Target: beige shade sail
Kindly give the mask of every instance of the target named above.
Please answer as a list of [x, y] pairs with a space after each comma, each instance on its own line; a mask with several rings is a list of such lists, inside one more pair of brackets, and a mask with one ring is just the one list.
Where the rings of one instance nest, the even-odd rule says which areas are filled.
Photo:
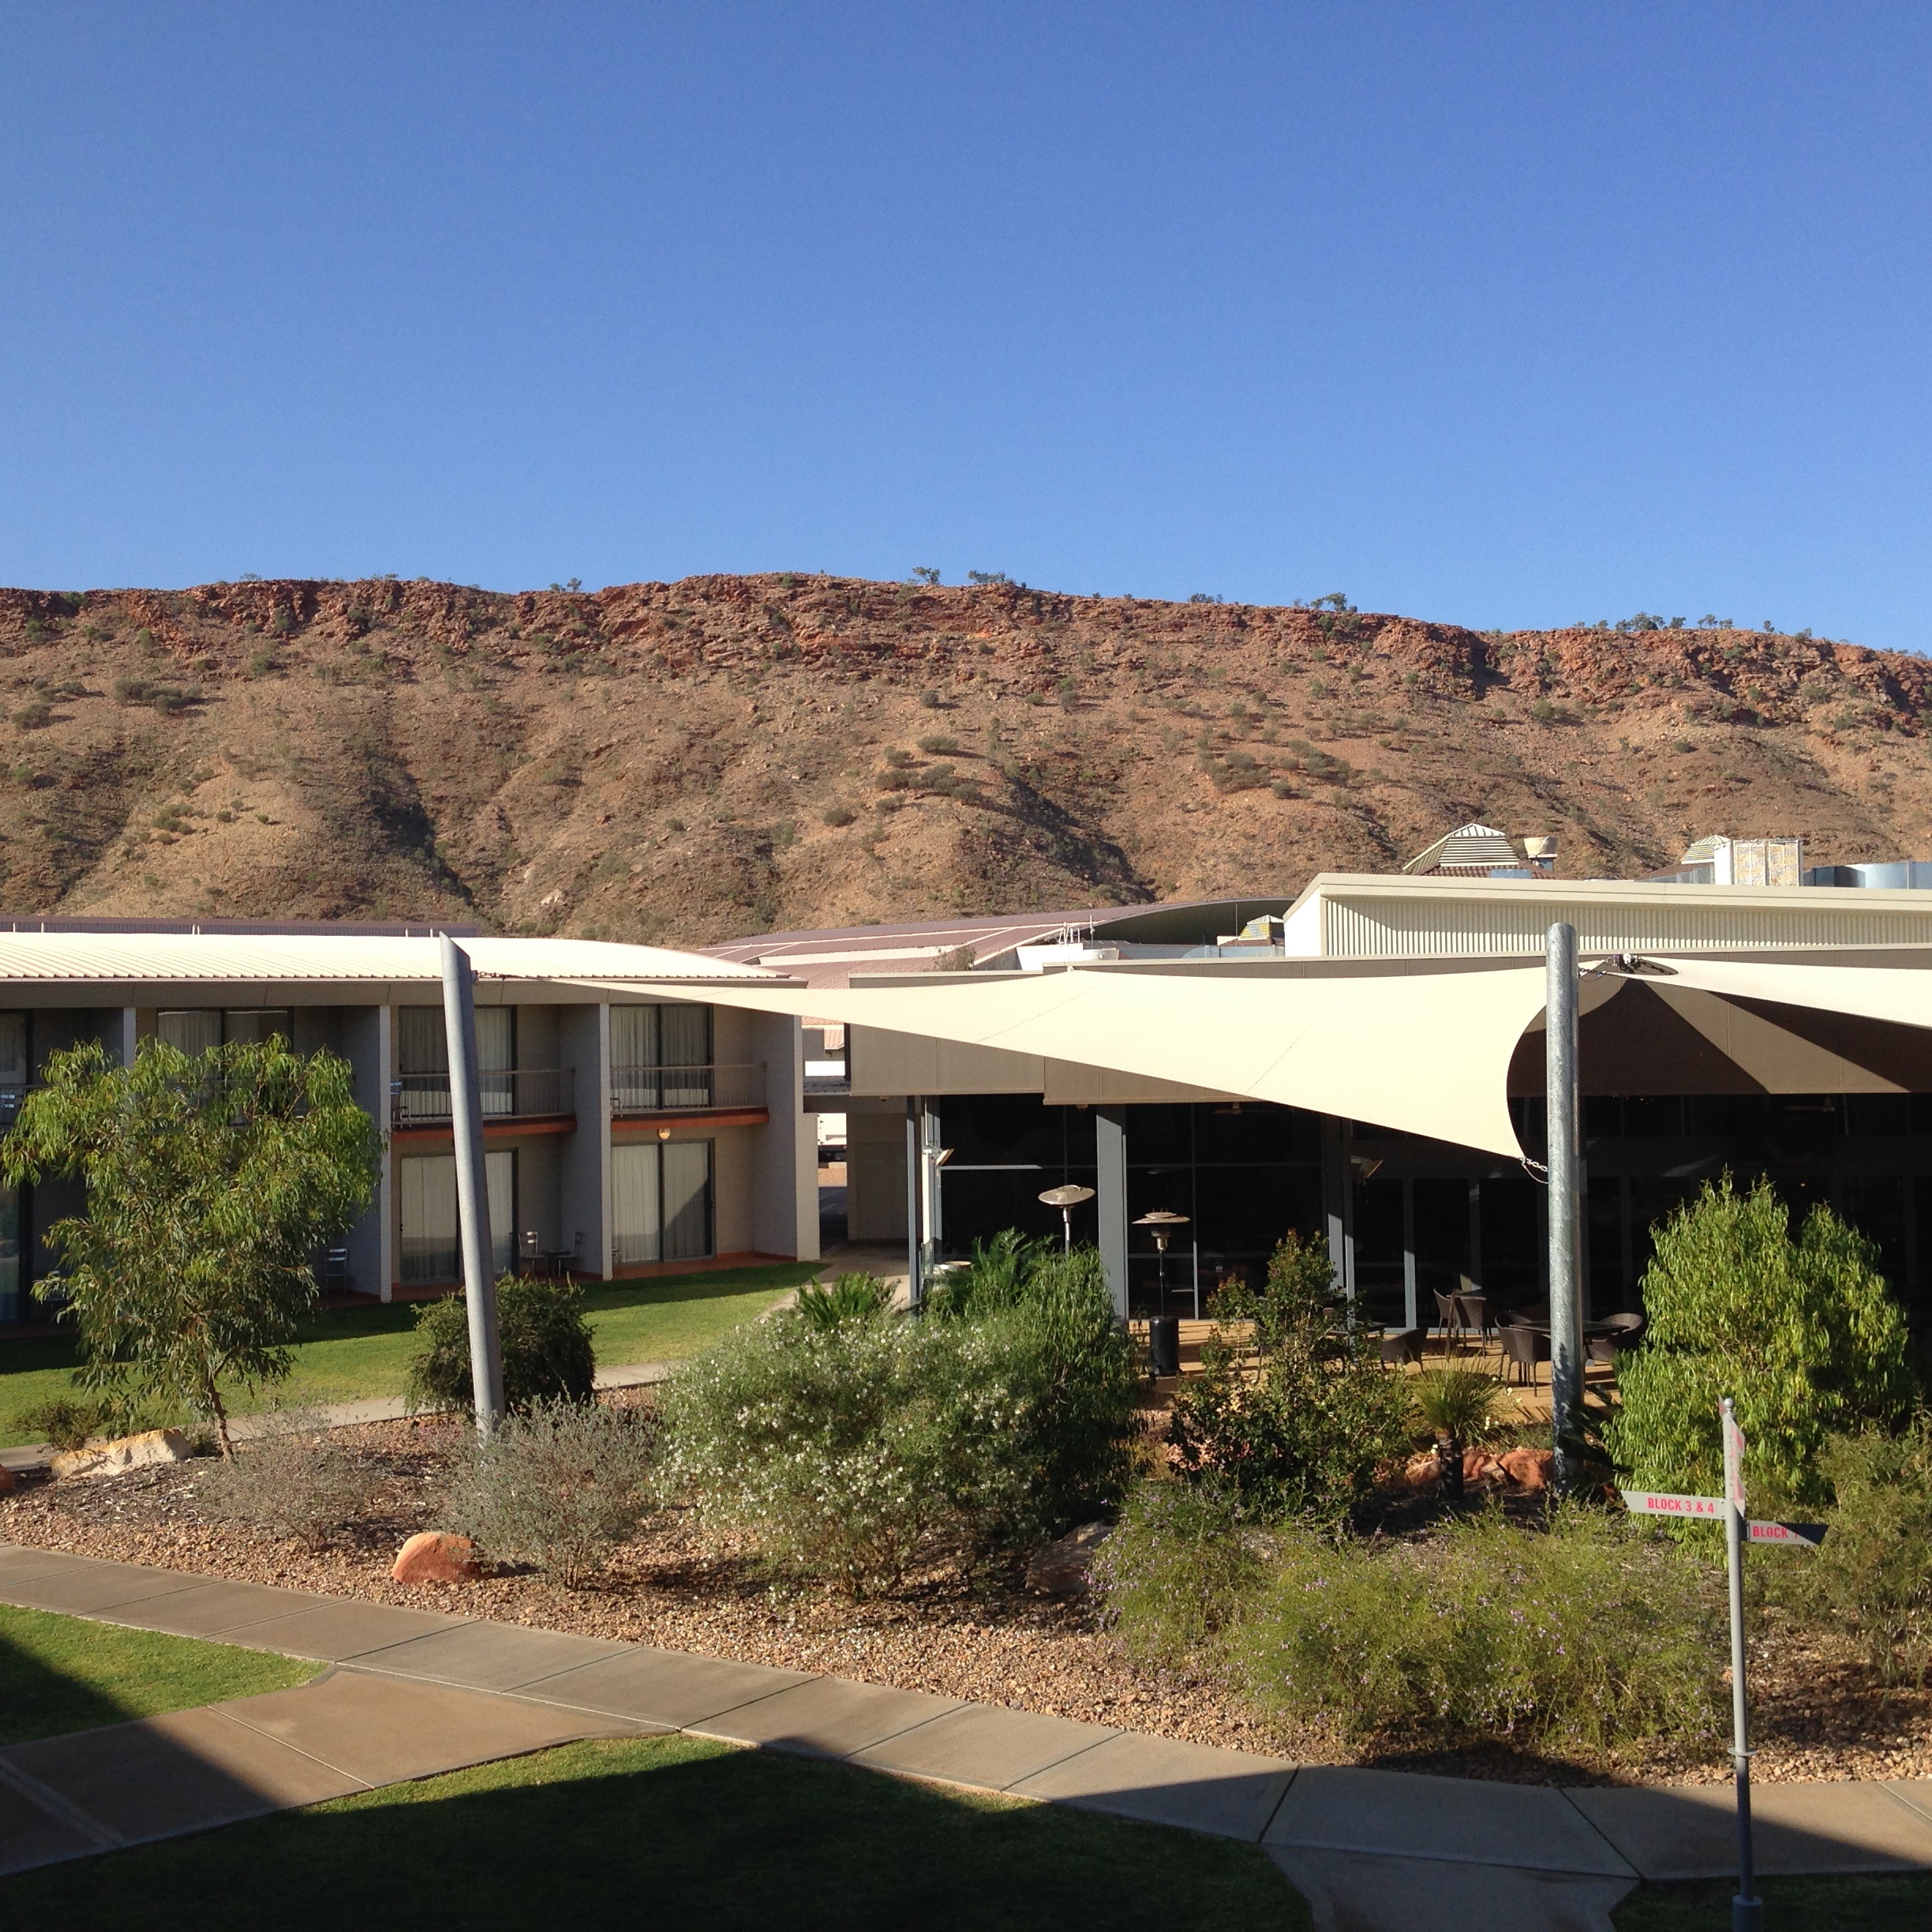
[[[1258, 973], [1106, 967], [841, 991], [741, 981], [707, 987], [697, 996], [717, 1005], [798, 1015], [1088, 1065], [1358, 1120], [1515, 1158], [1522, 1152], [1509, 1116], [1506, 1083], [1512, 1053], [1544, 1005], [1544, 966], [1406, 961], [1293, 965]], [[611, 988], [635, 998], [635, 987]]]
[[[1655, 960], [1656, 972], [1639, 972], [1638, 981], [1662, 991], [1678, 987], [1730, 998], [1755, 1001], [1932, 1029], [1932, 970], [1924, 964], [1849, 964], [1721, 960], [1668, 957]], [[1923, 961], [1926, 956], [1915, 949], [1914, 959]]]

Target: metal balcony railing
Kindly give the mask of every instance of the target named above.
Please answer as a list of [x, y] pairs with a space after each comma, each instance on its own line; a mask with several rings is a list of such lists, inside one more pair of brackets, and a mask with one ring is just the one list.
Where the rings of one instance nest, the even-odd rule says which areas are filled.
[[756, 1108], [766, 1105], [766, 1065], [762, 1063], [694, 1066], [617, 1066], [612, 1069], [612, 1112], [616, 1118], [665, 1113]]
[[[574, 1069], [567, 1068], [485, 1071], [480, 1076], [483, 1114], [486, 1124], [508, 1120], [562, 1117], [574, 1114]], [[447, 1125], [452, 1118], [449, 1073], [446, 1072], [402, 1074], [391, 1084], [392, 1123], [398, 1126]]]

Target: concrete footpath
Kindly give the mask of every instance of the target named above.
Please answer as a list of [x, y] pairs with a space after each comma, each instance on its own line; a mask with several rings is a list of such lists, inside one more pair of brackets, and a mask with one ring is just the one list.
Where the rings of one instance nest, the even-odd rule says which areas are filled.
[[[0, 1601], [319, 1660], [334, 1667], [307, 1687], [0, 1750], [0, 1874], [178, 1834], [573, 1740], [672, 1732], [820, 1757], [885, 1773], [1088, 1809], [1261, 1844], [1312, 1904], [1324, 1932], [1608, 1932], [1610, 1911], [1638, 1881], [1728, 1876], [1734, 1850], [1728, 1790], [1724, 1787], [1552, 1789], [1290, 1762], [942, 1697], [560, 1633], [0, 1544]], [[1932, 1780], [1764, 1786], [1756, 1792], [1759, 1866], [1767, 1874], [1932, 1870]]]

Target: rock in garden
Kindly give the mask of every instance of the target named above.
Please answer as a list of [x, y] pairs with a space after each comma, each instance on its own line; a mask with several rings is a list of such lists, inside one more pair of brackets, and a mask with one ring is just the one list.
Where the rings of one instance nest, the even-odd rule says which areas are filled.
[[1553, 1480], [1556, 1459], [1553, 1451], [1519, 1447], [1506, 1452], [1499, 1460], [1500, 1469], [1511, 1481], [1526, 1490], [1539, 1491], [1549, 1487]]
[[1076, 1598], [1085, 1593], [1089, 1584], [1089, 1569], [1093, 1552], [1111, 1533], [1110, 1525], [1095, 1521], [1082, 1526], [1038, 1550], [1029, 1562], [1025, 1577], [1026, 1589], [1033, 1593], [1061, 1598]]
[[1419, 1487], [1437, 1480], [1442, 1473], [1440, 1460], [1435, 1451], [1432, 1450], [1421, 1452], [1410, 1458], [1404, 1467], [1404, 1480], [1412, 1486]]
[[407, 1584], [461, 1582], [473, 1580], [481, 1572], [471, 1538], [442, 1532], [421, 1532], [410, 1537], [401, 1548], [391, 1571], [393, 1581]]
[[3, 1466], [0, 1466], [0, 1495], [5, 1495], [13, 1491], [17, 1485], [17, 1480], [13, 1471]]
[[193, 1453], [188, 1439], [180, 1430], [168, 1428], [149, 1431], [55, 1454], [51, 1460], [51, 1473], [57, 1480], [118, 1475], [146, 1466], [186, 1461]]
[[1466, 1449], [1463, 1455], [1463, 1480], [1466, 1485], [1496, 1478], [1500, 1470], [1498, 1460], [1487, 1451], [1478, 1449]]

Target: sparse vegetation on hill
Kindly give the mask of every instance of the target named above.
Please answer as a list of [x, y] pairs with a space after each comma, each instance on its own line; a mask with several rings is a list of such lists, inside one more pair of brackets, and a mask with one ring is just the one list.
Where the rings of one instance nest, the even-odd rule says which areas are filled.
[[984, 573], [963, 588], [780, 574], [505, 595], [427, 582], [243, 582], [184, 590], [0, 593], [0, 906], [8, 913], [475, 919], [495, 929], [698, 944], [761, 929], [1298, 887], [1319, 869], [1384, 869], [1467, 818], [1559, 835], [1564, 873], [1633, 876], [1670, 863], [1694, 835], [1800, 831], [1819, 863], [1932, 851], [1932, 663], [1808, 637], [1661, 620], [1504, 635], [1357, 611], [1339, 594], [1294, 608], [1061, 596]]

